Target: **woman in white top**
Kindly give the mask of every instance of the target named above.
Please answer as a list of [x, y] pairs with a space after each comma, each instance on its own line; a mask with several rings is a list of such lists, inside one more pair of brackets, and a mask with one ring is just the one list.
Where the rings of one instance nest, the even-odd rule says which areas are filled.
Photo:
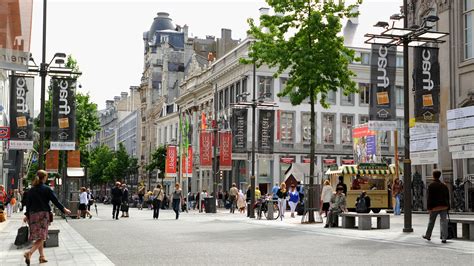
[[87, 205], [89, 202], [88, 196], [85, 187], [81, 187], [80, 192], [81, 190], [80, 197], [80, 202], [78, 212], [78, 218], [82, 217], [85, 218], [87, 214], [88, 216], [89, 214], [89, 218], [93, 218], [92, 217], [91, 213], [87, 210]]
[[240, 212], [241, 213], [245, 212], [245, 196], [242, 191], [243, 190], [239, 190], [237, 202], [237, 206]]
[[327, 214], [329, 210], [330, 205], [330, 201], [333, 194], [333, 189], [331, 185], [329, 180], [325, 180], [321, 195], [322, 208], [321, 213], [324, 212], [327, 218]]

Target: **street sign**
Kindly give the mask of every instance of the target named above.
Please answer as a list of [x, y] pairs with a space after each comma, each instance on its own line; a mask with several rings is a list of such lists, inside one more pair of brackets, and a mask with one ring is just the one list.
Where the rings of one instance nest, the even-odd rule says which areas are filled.
[[372, 121], [368, 121], [368, 126], [369, 130], [374, 131], [392, 131], [396, 129], [397, 129], [397, 121], [386, 121], [370, 120]]
[[0, 129], [0, 140], [8, 140], [10, 137], [10, 128], [6, 126], [1, 126]]
[[465, 128], [474, 127], [474, 117], [465, 117], [467, 118], [462, 118], [454, 120], [448, 120], [448, 130], [462, 129]]
[[474, 128], [467, 128], [465, 129], [454, 130], [450, 130], [446, 133], [448, 133], [448, 138], [460, 137], [461, 136], [473, 135]]
[[418, 140], [414, 140], [410, 141], [410, 151], [415, 152], [419, 151], [436, 150], [438, 149], [438, 140], [435, 136], [435, 138], [424, 139]]
[[474, 158], [474, 151], [461, 151], [457, 152], [452, 152], [452, 158], [455, 159], [461, 159], [470, 158]]
[[467, 145], [463, 145], [453, 146], [449, 146], [449, 150], [450, 152], [467, 151], [473, 151], [474, 149], [474, 144], [471, 144]]
[[474, 116], [474, 106], [471, 106], [467, 107], [449, 110], [447, 112], [447, 118], [448, 120], [457, 119], [470, 116]]
[[417, 165], [434, 164], [438, 164], [438, 151], [436, 150], [437, 151], [432, 151], [420, 152], [410, 153], [410, 156], [412, 165]]
[[449, 138], [448, 140], [448, 144], [449, 146], [460, 145], [469, 144], [474, 143], [474, 135], [470, 135], [472, 136], [466, 136], [453, 138]]

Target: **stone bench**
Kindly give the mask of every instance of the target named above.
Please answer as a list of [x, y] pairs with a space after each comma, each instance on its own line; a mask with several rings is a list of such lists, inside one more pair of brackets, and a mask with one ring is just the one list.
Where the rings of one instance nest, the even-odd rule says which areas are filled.
[[355, 219], [358, 218], [358, 230], [372, 230], [372, 218], [377, 218], [377, 229], [390, 229], [390, 214], [383, 214], [361, 213], [342, 213], [338, 216], [342, 216], [342, 228], [356, 228], [355, 224]]
[[48, 237], [46, 241], [44, 243], [44, 247], [58, 247], [59, 245], [59, 237], [58, 235], [60, 231], [59, 229], [48, 229]]
[[468, 240], [474, 240], [474, 219], [472, 218], [451, 218], [447, 221], [451, 224], [454, 224], [453, 229], [454, 227], [454, 237], [457, 238], [457, 224], [460, 223], [462, 224], [462, 238]]

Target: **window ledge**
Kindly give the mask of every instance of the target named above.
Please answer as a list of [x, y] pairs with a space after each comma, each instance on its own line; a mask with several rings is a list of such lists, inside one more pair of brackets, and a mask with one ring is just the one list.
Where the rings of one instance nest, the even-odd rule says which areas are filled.
[[467, 59], [463, 59], [459, 64], [458, 66], [461, 67], [470, 66], [468, 65], [473, 65], [474, 63], [474, 57]]

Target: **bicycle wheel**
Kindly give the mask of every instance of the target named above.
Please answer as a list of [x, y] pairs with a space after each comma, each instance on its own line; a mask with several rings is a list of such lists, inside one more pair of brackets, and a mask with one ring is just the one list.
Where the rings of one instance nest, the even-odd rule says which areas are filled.
[[262, 217], [262, 212], [261, 203], [257, 208], [257, 218], [259, 221]]
[[274, 219], [272, 220], [275, 220], [279, 218], [280, 216], [280, 211], [278, 207], [275, 209], [274, 210], [274, 216], [273, 214]]

